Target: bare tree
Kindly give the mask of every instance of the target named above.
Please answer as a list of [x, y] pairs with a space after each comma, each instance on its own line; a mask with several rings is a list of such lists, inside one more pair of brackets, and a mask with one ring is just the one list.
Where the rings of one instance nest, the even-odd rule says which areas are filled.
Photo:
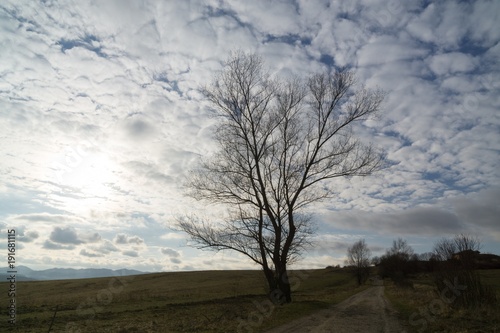
[[257, 55], [238, 52], [230, 57], [223, 69], [203, 91], [213, 107], [213, 114], [218, 120], [214, 135], [220, 151], [201, 162], [201, 166], [193, 171], [188, 185], [188, 196], [211, 203], [228, 205], [229, 218], [215, 223], [195, 218], [184, 218], [179, 221], [179, 227], [190, 235], [193, 246], [204, 249], [237, 251], [261, 266], [268, 282], [271, 298], [278, 302], [291, 302], [291, 293], [286, 265], [298, 258], [312, 233], [311, 218], [304, 210], [309, 204], [334, 196], [334, 192], [321, 182], [341, 177], [366, 176], [381, 168], [384, 156], [370, 145], [365, 145], [353, 137], [353, 124], [367, 119], [378, 112], [385, 93], [362, 88], [355, 90], [356, 81], [352, 71], [344, 69], [331, 73], [314, 74], [306, 81], [295, 78], [285, 80], [271, 77], [264, 68], [262, 59]]
[[475, 251], [479, 251], [481, 247], [480, 240], [476, 237], [471, 235], [465, 234], [460, 234], [455, 236], [453, 240], [455, 244], [456, 248], [458, 252], [470, 251], [475, 252]]
[[467, 261], [473, 258], [475, 254], [481, 247], [480, 240], [476, 237], [470, 235], [464, 234], [458, 234], [460, 235], [455, 235], [453, 239], [443, 238], [436, 242], [433, 251], [438, 260], [444, 261], [452, 259], [456, 256], [459, 256], [456, 258], [463, 261]]
[[401, 238], [397, 238], [399, 239], [393, 240], [393, 244], [391, 248], [388, 252], [388, 255], [391, 255], [396, 256], [406, 261], [410, 260], [414, 253], [414, 251], [412, 247], [407, 243], [407, 241]]
[[349, 266], [353, 267], [357, 278], [358, 285], [362, 285], [368, 276], [370, 261], [371, 251], [367, 246], [364, 239], [361, 239], [348, 248], [347, 254], [347, 258], [346, 262]]
[[477, 260], [477, 256], [481, 247], [480, 241], [477, 237], [465, 234], [460, 234], [455, 236], [453, 240], [455, 244], [457, 251], [456, 257], [466, 269], [474, 269], [476, 265], [475, 263]]
[[451, 239], [445, 238], [441, 239], [435, 243], [433, 250], [434, 256], [437, 260], [441, 261], [445, 261], [453, 258], [453, 256], [457, 251], [457, 247], [455, 241]]
[[446, 290], [449, 285], [449, 281], [456, 281], [455, 284], [462, 285], [462, 291], [458, 293], [455, 301], [451, 305], [452, 307], [471, 308], [477, 308], [486, 305], [496, 304], [497, 300], [495, 290], [490, 285], [485, 284], [477, 270], [477, 266], [480, 252], [481, 245], [480, 241], [477, 237], [466, 234], [459, 234], [450, 239], [444, 238], [438, 241], [434, 247], [435, 256], [441, 260], [436, 267], [434, 277], [434, 281], [438, 290]]
[[407, 241], [399, 237], [398, 239], [394, 240], [391, 248], [387, 250], [385, 254], [381, 257], [379, 267], [380, 267], [382, 276], [387, 276], [392, 278], [395, 282], [400, 283], [406, 282], [403, 279], [415, 270], [414, 264], [416, 259], [413, 248], [409, 245]]

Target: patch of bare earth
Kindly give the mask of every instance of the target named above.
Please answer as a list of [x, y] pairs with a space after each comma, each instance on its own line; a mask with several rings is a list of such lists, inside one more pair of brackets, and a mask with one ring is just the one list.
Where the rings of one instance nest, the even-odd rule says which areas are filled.
[[395, 311], [384, 296], [384, 285], [374, 286], [355, 295], [329, 309], [321, 311], [309, 316], [295, 320], [280, 327], [268, 331], [265, 333], [319, 332], [334, 332], [339, 333], [346, 332], [383, 333], [402, 332], [403, 330], [398, 321]]

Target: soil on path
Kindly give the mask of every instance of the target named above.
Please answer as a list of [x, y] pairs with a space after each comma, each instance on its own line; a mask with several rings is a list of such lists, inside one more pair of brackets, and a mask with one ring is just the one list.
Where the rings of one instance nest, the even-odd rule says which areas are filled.
[[403, 330], [399, 323], [394, 310], [387, 299], [384, 296], [384, 285], [377, 285], [369, 288], [328, 309], [321, 311], [309, 316], [295, 320], [277, 328], [267, 331], [266, 333], [292, 333], [319, 332], [317, 333], [332, 332], [341, 333], [345, 332], [384, 333], [402, 332]]

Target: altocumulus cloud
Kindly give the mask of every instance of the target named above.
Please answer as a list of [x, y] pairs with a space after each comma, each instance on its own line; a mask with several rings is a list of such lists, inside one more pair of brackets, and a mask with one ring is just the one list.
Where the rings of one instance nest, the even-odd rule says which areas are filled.
[[53, 242], [49, 240], [46, 240], [43, 244], [43, 246], [41, 246], [45, 249], [52, 250], [72, 250], [76, 248], [74, 245], [65, 245]]
[[71, 227], [62, 228], [60, 227], [55, 227], [53, 231], [51, 232], [50, 236], [50, 240], [53, 242], [63, 244], [69, 244], [78, 245], [84, 243], [78, 236], [75, 229]]
[[176, 264], [181, 264], [182, 262], [181, 258], [180, 260], [180, 256], [181, 256], [179, 252], [173, 249], [169, 248], [161, 248], [160, 251], [162, 254], [168, 257], [171, 263]]
[[[367, 235], [389, 238], [395, 236], [420, 237], [417, 241], [431, 248], [432, 235], [469, 232], [481, 235], [488, 251], [499, 252], [498, 206], [500, 179], [500, 124], [499, 111], [500, 3], [496, 1], [389, 2], [382, 0], [349, 2], [289, 1], [147, 1], [122, 3], [114, 1], [61, 3], [48, 1], [4, 0], [0, 6], [0, 42], [3, 51], [0, 66], [0, 134], [0, 217], [7, 227], [24, 228], [25, 261], [36, 266], [46, 256], [61, 265], [75, 265], [74, 257], [81, 257], [81, 265], [98, 262], [103, 265], [134, 265], [138, 268], [158, 257], [158, 248], [175, 250], [187, 236], [167, 231], [175, 216], [188, 213], [218, 214], [183, 197], [182, 180], [199, 159], [215, 150], [211, 134], [213, 122], [198, 86], [209, 81], [233, 47], [260, 53], [275, 74], [304, 76], [331, 66], [348, 66], [356, 70], [360, 81], [370, 88], [378, 86], [389, 92], [381, 118], [361, 125], [361, 140], [374, 143], [387, 152], [389, 166], [382, 174], [362, 180], [341, 180], [324, 184], [338, 190], [337, 197], [314, 208], [318, 218], [318, 255], [313, 264], [320, 268], [323, 261], [343, 258], [347, 244]], [[193, 250], [181, 252], [186, 269], [202, 264]], [[228, 259], [217, 268], [242, 267]], [[166, 261], [180, 259], [167, 250]], [[353, 237], [329, 239], [332, 233]], [[368, 246], [383, 246], [370, 237]]]
[[100, 237], [99, 240], [95, 241], [98, 243], [92, 245], [87, 248], [81, 249], [80, 254], [87, 257], [103, 257], [110, 254], [114, 252], [118, 252], [120, 251], [111, 241], [107, 240], [102, 240]]
[[173, 249], [169, 248], [161, 248], [161, 253], [169, 257], [173, 258], [180, 257], [180, 253], [177, 251]]
[[141, 238], [137, 236], [129, 236], [125, 234], [117, 234], [114, 239], [114, 242], [117, 244], [134, 244], [139, 245], [144, 243], [144, 240]]
[[34, 230], [27, 231], [23, 228], [19, 230], [16, 230], [16, 231], [20, 241], [24, 243], [29, 243], [34, 241], [40, 237], [38, 236], [40, 236], [38, 232]]
[[[73, 227], [69, 226], [70, 227], [54, 227], [49, 237], [43, 244], [43, 248], [49, 249], [60, 250], [71, 250], [75, 249], [79, 245], [89, 243], [95, 243], [101, 241], [101, 236], [97, 233], [92, 233], [84, 232], [79, 235]], [[38, 232], [32, 232], [28, 234], [32, 237], [38, 238]], [[85, 251], [82, 253], [86, 253]]]
[[91, 252], [85, 249], [83, 249], [80, 251], [80, 255], [93, 258], [98, 257], [103, 257], [104, 255], [100, 253], [95, 252]]
[[124, 250], [126, 251], [122, 251], [122, 254], [126, 256], [133, 257], [138, 257], [139, 255], [138, 251], [132, 250]]

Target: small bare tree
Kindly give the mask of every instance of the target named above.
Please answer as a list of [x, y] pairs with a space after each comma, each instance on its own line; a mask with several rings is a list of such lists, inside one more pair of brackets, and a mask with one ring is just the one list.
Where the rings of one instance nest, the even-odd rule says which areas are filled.
[[442, 238], [435, 243], [433, 250], [434, 258], [440, 261], [444, 261], [452, 259], [454, 254], [457, 252], [457, 248], [455, 243], [454, 240], [446, 238]]
[[371, 252], [366, 244], [364, 239], [361, 239], [348, 248], [346, 261], [347, 265], [353, 267], [354, 269], [358, 284], [359, 285], [363, 284], [366, 280], [368, 276], [369, 270]]
[[475, 236], [470, 235], [466, 234], [460, 234], [455, 236], [453, 240], [456, 246], [457, 251], [459, 252], [470, 251], [472, 252], [479, 251], [481, 247], [481, 243], [479, 239]]
[[225, 63], [225, 67], [203, 91], [213, 107], [213, 114], [218, 120], [214, 135], [220, 151], [201, 162], [199, 168], [193, 170], [188, 185], [188, 195], [207, 202], [227, 205], [229, 214], [226, 220], [215, 223], [196, 218], [185, 217], [179, 221], [179, 227], [191, 236], [192, 246], [217, 250], [232, 250], [243, 254], [262, 267], [270, 289], [270, 297], [277, 302], [291, 302], [291, 293], [286, 266], [300, 255], [312, 232], [311, 218], [304, 210], [307, 205], [334, 196], [332, 189], [321, 185], [324, 181], [340, 177], [367, 176], [382, 167], [383, 155], [371, 146], [363, 144], [353, 137], [353, 124], [373, 116], [380, 108], [385, 93], [362, 88], [355, 90], [356, 81], [352, 71], [344, 69], [331, 73], [314, 74], [306, 81], [295, 78], [285, 80], [271, 77], [264, 69], [262, 59], [257, 55], [237, 52]]
[[480, 240], [476, 237], [471, 235], [465, 234], [460, 234], [455, 236], [453, 240], [455, 244], [457, 252], [456, 257], [466, 269], [474, 269], [476, 265], [474, 264], [477, 260], [477, 256], [481, 247]]
[[407, 241], [401, 238], [397, 238], [399, 239], [393, 240], [393, 244], [391, 248], [388, 252], [388, 255], [396, 256], [403, 260], [408, 261], [409, 261], [412, 256], [413, 256], [414, 252], [413, 248], [409, 245]]
[[466, 234], [459, 234], [450, 239], [444, 238], [438, 241], [434, 247], [434, 254], [440, 261], [436, 267], [434, 277], [434, 281], [438, 290], [446, 290], [449, 285], [449, 281], [458, 281], [454, 283], [462, 286], [462, 291], [458, 294], [456, 300], [449, 306], [463, 308], [477, 308], [483, 306], [497, 303], [496, 291], [490, 286], [484, 283], [476, 268], [481, 245], [480, 241], [477, 237]]
[[385, 254], [380, 259], [380, 271], [383, 277], [391, 277], [397, 284], [407, 284], [406, 278], [415, 268], [415, 257], [413, 248], [409, 245], [407, 241], [401, 238], [399, 238], [394, 240], [391, 248], [387, 250]]
[[433, 253], [438, 260], [443, 261], [449, 260], [454, 258], [454, 256], [458, 256], [457, 259], [464, 260], [466, 261], [472, 258], [477, 250], [478, 252], [480, 248], [480, 242], [478, 238], [470, 235], [464, 234], [455, 235], [452, 239], [447, 238], [443, 238], [436, 242], [433, 249]]

